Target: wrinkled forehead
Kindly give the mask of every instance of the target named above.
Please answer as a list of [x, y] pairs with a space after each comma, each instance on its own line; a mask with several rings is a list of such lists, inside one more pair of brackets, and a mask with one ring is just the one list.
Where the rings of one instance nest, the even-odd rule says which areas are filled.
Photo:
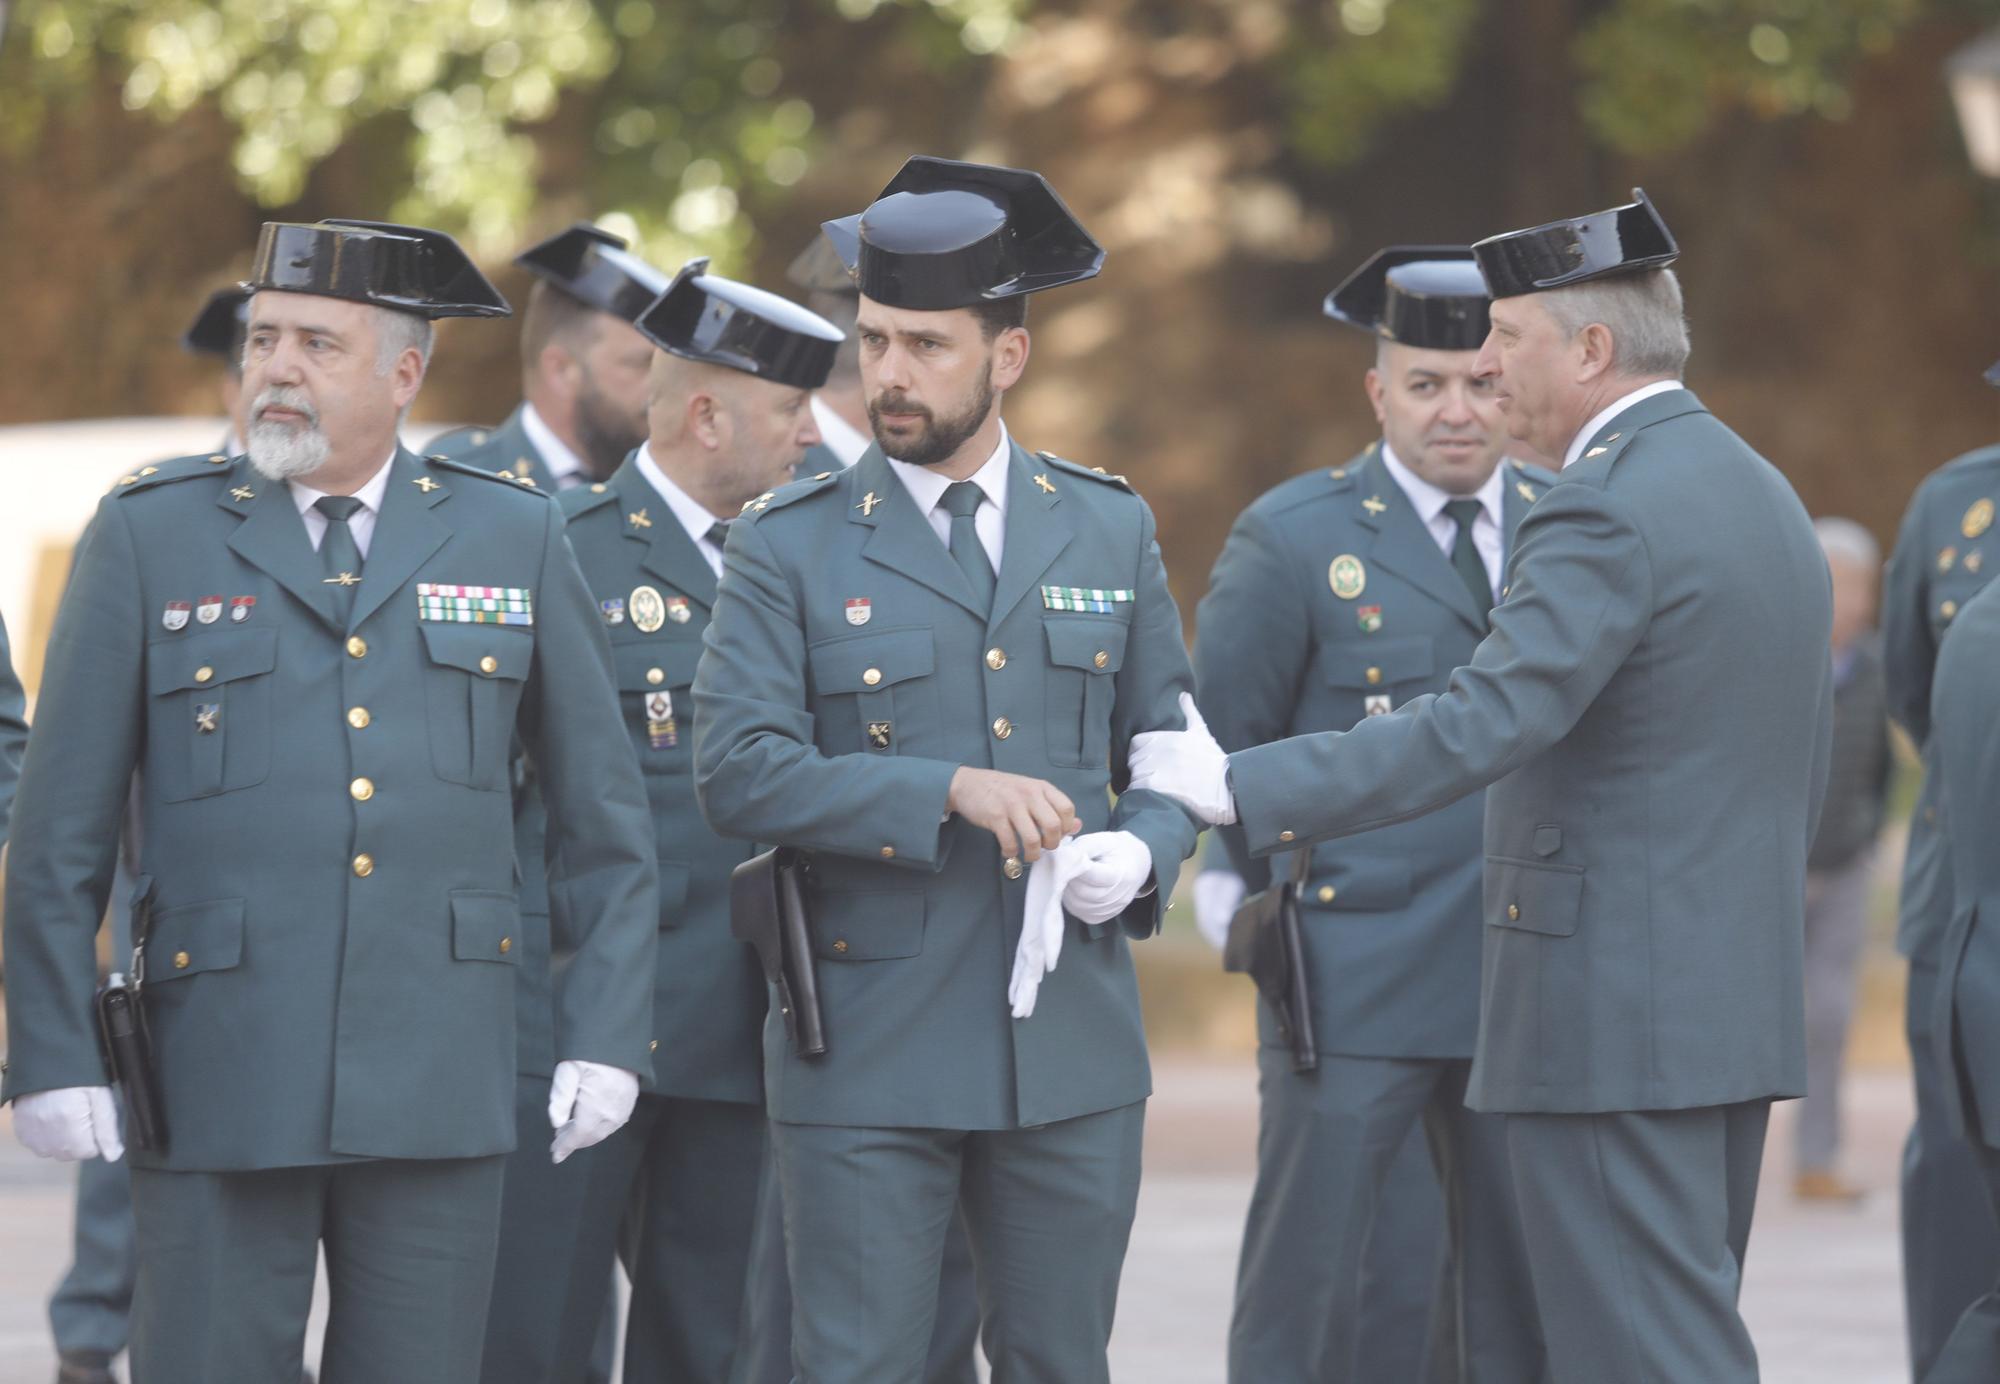
[[248, 305], [247, 330], [252, 333], [262, 330], [294, 331], [315, 329], [351, 339], [373, 339], [381, 308], [326, 296], [264, 289], [255, 294]]

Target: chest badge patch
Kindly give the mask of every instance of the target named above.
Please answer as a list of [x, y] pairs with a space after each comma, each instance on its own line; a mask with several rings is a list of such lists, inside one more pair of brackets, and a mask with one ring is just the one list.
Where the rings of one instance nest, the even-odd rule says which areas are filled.
[[893, 729], [892, 722], [887, 720], [876, 720], [867, 722], [867, 736], [869, 745], [872, 749], [885, 750], [890, 748], [892, 744]]
[[671, 693], [665, 690], [647, 693], [645, 701], [646, 706], [649, 747], [655, 750], [673, 749], [678, 745], [677, 719], [674, 714]]
[[662, 627], [666, 619], [666, 604], [660, 593], [648, 584], [633, 588], [628, 598], [627, 605], [632, 624], [644, 633], [655, 633]]
[[854, 598], [844, 601], [845, 617], [848, 624], [859, 627], [868, 624], [872, 616], [872, 604], [870, 598]]
[[220, 619], [223, 609], [223, 598], [220, 594], [203, 596], [195, 607], [195, 616], [199, 623], [206, 625], [212, 624]]
[[606, 625], [621, 625], [625, 619], [625, 601], [621, 597], [600, 601], [600, 609]]
[[214, 734], [219, 728], [219, 718], [221, 707], [219, 703], [199, 703], [194, 706], [196, 731], [200, 734]]
[[691, 619], [690, 603], [685, 596], [674, 596], [666, 599], [666, 614], [668, 619], [678, 624], [685, 624]]
[[1995, 504], [1990, 498], [1981, 498], [1969, 507], [1962, 519], [1961, 532], [1966, 539], [1976, 539], [1986, 532], [1992, 525], [1995, 517]]
[[1329, 567], [1329, 585], [1335, 596], [1343, 600], [1355, 600], [1364, 592], [1366, 585], [1366, 568], [1359, 558], [1350, 554], [1342, 554], [1333, 559]]
[[416, 586], [420, 621], [533, 626], [532, 589], [494, 587], [444, 583], [418, 582]]
[[1086, 588], [1044, 585], [1040, 589], [1044, 608], [1049, 610], [1104, 614], [1116, 614], [1116, 606], [1134, 603], [1137, 591], [1128, 589]]
[[1385, 694], [1371, 694], [1364, 697], [1364, 709], [1366, 716], [1371, 717], [1390, 714], [1392, 710], [1391, 697]]
[[162, 626], [169, 631], [178, 631], [184, 629], [189, 622], [192, 609], [191, 603], [183, 601], [170, 601], [165, 604], [162, 615]]
[[230, 617], [233, 623], [244, 623], [250, 618], [258, 599], [252, 596], [237, 596], [230, 599]]
[[1967, 553], [1963, 562], [1964, 570], [1969, 573], [1978, 573], [1983, 565], [1983, 558], [1979, 551], [1975, 550]]
[[1358, 625], [1363, 632], [1371, 634], [1379, 631], [1382, 626], [1382, 608], [1378, 605], [1370, 605], [1357, 608]]

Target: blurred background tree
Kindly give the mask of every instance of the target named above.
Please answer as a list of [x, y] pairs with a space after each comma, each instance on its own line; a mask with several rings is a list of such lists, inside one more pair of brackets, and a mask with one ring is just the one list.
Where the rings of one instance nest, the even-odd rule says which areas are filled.
[[[1991, 439], [1998, 410], [1976, 373], [1999, 350], [1994, 196], [1967, 171], [1937, 72], [1944, 53], [2000, 14], [1997, 0], [679, 0], [20, 0], [0, 8], [0, 229], [14, 350], [0, 381], [0, 420], [208, 409], [208, 379], [169, 347], [202, 291], [241, 272], [260, 220], [351, 214], [420, 221], [459, 233], [511, 291], [523, 285], [505, 263], [522, 243], [584, 216], [629, 236], [666, 269], [695, 252], [769, 284], [822, 218], [855, 210], [911, 151], [1012, 161], [1044, 169], [1113, 253], [1103, 280], [1035, 305], [1036, 362], [1009, 415], [1029, 440], [1133, 476], [1159, 509], [1177, 586], [1191, 600], [1236, 508], [1284, 474], [1345, 456], [1375, 431], [1358, 391], [1369, 343], [1317, 317], [1324, 290], [1381, 242], [1455, 240], [1609, 205], [1643, 180], [1680, 234], [1697, 343], [1693, 384], [1790, 473], [1814, 508], [1852, 511], [1887, 535], [1914, 480], [1954, 451]], [[496, 419], [513, 403], [510, 331], [453, 323], [420, 410], [430, 417]]]

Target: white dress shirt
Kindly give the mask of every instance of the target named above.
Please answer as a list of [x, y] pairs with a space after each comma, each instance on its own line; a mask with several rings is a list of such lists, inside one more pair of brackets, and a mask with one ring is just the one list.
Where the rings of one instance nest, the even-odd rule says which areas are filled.
[[1642, 386], [1622, 396], [1592, 418], [1574, 437], [1563, 460], [1563, 469], [1576, 462], [1591, 438], [1612, 421], [1618, 414], [1644, 400], [1666, 392], [1686, 388], [1680, 380], [1666, 380]]
[[634, 453], [635, 467], [660, 495], [704, 559], [719, 578], [723, 567], [722, 549], [707, 538], [710, 528], [721, 519], [691, 497], [666, 474], [651, 457], [649, 448], [643, 445]]
[[[346, 522], [361, 557], [366, 558], [377, 518], [386, 493], [391, 470], [395, 457], [393, 452], [370, 480], [352, 495], [362, 506]], [[314, 507], [316, 501], [330, 493], [314, 489], [298, 481], [288, 481], [288, 486], [303, 521], [313, 549], [317, 552], [325, 535], [329, 520]]]
[[588, 477], [583, 461], [549, 426], [531, 402], [522, 405], [523, 430], [541, 458], [547, 474], [546, 480], [541, 482], [544, 489], [556, 490], [580, 484]]
[[[979, 487], [988, 502], [980, 505], [974, 516], [975, 530], [997, 574], [1003, 553], [1008, 484], [1008, 462], [1011, 448], [1010, 439], [1003, 421], [998, 444], [990, 457], [968, 480]], [[949, 548], [951, 516], [940, 504], [946, 489], [954, 482], [937, 470], [889, 458], [889, 463], [942, 543]]]
[[1445, 510], [1446, 503], [1459, 498], [1477, 499], [1481, 507], [1473, 522], [1472, 539], [1497, 597], [1504, 560], [1502, 524], [1506, 465], [1504, 457], [1483, 486], [1471, 496], [1457, 497], [1426, 481], [1400, 461], [1385, 438], [1380, 449], [1386, 467], [1448, 560], [1457, 539], [1458, 524]]
[[851, 467], [871, 444], [872, 438], [860, 433], [815, 393], [808, 402], [824, 444], [845, 467]]

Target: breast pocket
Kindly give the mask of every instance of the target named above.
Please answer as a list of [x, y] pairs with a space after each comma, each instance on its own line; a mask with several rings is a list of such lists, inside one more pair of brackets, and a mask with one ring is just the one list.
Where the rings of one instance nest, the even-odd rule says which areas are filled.
[[521, 692], [533, 661], [533, 635], [499, 626], [426, 622], [419, 626], [429, 660], [424, 670], [429, 737], [435, 774], [444, 781], [479, 789], [505, 791], [510, 788], [509, 750]]
[[1071, 767], [1104, 767], [1108, 761], [1115, 675], [1123, 666], [1129, 628], [1126, 622], [1115, 617], [1069, 616], [1044, 618], [1050, 666], [1046, 675], [1048, 743], [1050, 763]]
[[935, 755], [941, 752], [933, 634], [929, 627], [906, 627], [820, 641], [807, 650], [815, 692], [816, 738], [821, 749], [830, 754], [849, 753]]
[[149, 648], [150, 740], [148, 771], [163, 802], [185, 801], [253, 787], [268, 777], [272, 746], [272, 677], [276, 661], [276, 629], [208, 631], [197, 637], [165, 642]]
[[1336, 692], [1340, 713], [1355, 721], [1371, 714], [1383, 714], [1431, 688], [1437, 672], [1433, 640], [1425, 635], [1385, 640], [1368, 637], [1336, 640], [1322, 645], [1318, 660], [1322, 682]]
[[690, 771], [694, 729], [691, 689], [704, 647], [698, 638], [670, 640], [634, 640], [613, 645], [614, 663], [624, 718], [632, 731], [642, 770], [648, 773], [684, 774]]

